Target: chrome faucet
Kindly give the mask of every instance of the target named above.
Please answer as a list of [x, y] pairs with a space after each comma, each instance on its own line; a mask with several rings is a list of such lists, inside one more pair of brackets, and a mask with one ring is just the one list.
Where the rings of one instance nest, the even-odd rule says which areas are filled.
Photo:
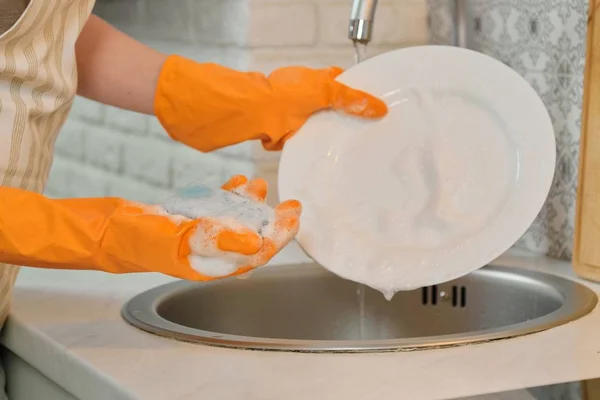
[[377, 4], [377, 0], [353, 0], [351, 15], [350, 20], [348, 37], [354, 42], [365, 43], [365, 44], [371, 41], [372, 31], [375, 13]]
[[[362, 43], [366, 44], [371, 41], [374, 22], [374, 18], [377, 5], [377, 0], [353, 0], [349, 26], [348, 37], [355, 43]], [[465, 0], [454, 0], [454, 11], [453, 20], [454, 24], [453, 45], [461, 47], [467, 47], [466, 18], [466, 11]]]

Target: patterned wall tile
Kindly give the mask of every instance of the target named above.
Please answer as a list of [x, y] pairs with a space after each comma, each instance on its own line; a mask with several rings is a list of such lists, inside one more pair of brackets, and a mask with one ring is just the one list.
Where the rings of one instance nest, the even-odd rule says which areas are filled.
[[454, 26], [453, 22], [454, 2], [449, 0], [428, 0], [427, 3], [429, 11], [428, 18], [430, 41], [432, 44], [447, 45], [451, 45], [453, 42]]
[[[554, 126], [557, 145], [557, 161], [555, 177], [547, 202], [532, 226], [518, 242], [517, 246], [561, 259], [571, 259], [576, 193], [581, 110], [583, 91], [583, 73], [585, 61], [585, 45], [588, 0], [466, 0], [466, 11], [469, 36], [468, 47], [496, 58], [510, 66], [522, 75], [540, 95], [550, 114]], [[450, 44], [453, 30], [452, 17], [454, 0], [429, 0], [430, 12], [430, 40], [434, 43]]]

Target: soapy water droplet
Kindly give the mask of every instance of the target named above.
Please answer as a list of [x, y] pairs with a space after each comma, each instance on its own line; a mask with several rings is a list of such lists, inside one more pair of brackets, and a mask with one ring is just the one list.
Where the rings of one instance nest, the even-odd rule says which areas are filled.
[[387, 301], [391, 301], [393, 298], [395, 294], [396, 293], [392, 290], [383, 290], [382, 293]]
[[374, 111], [370, 111], [365, 113], [365, 109], [366, 109], [368, 104], [366, 100], [360, 100], [362, 101], [357, 101], [353, 103], [349, 104], [344, 107], [344, 111], [347, 113], [352, 114], [359, 114], [364, 113], [366, 117], [370, 116], [374, 116]]

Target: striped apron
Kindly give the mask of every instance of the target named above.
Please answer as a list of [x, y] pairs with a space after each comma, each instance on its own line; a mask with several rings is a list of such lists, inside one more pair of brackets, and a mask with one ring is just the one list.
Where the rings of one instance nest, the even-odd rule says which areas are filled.
[[[93, 7], [95, 0], [8, 0], [0, 0], [0, 26], [12, 15], [18, 15], [11, 25], [0, 31], [0, 185], [15, 187], [37, 192], [44, 190], [52, 160], [54, 142], [70, 110], [77, 86], [77, 75], [74, 45]], [[0, 263], [0, 327], [8, 315], [12, 291], [19, 267]]]

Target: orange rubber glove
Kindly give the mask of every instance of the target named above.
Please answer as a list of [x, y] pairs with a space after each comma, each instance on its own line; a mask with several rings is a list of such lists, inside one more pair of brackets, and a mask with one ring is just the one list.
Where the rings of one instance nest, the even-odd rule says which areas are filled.
[[[35, 193], [13, 188], [0, 187], [0, 262], [26, 266], [60, 269], [99, 270], [112, 273], [157, 272], [188, 280], [209, 280], [243, 273], [266, 263], [295, 236], [298, 230], [301, 207], [297, 201], [287, 201], [274, 209], [263, 204], [267, 189], [264, 180], [247, 181], [244, 176], [236, 176], [226, 183], [221, 190], [195, 187], [187, 190], [187, 196], [175, 197], [162, 206], [149, 206], [117, 198], [75, 199], [50, 199]], [[259, 221], [253, 226], [247, 222]], [[190, 218], [189, 212], [197, 214]], [[199, 196], [189, 197], [196, 192]]]
[[276, 70], [268, 78], [261, 73], [235, 71], [215, 64], [200, 64], [182, 57], [173, 55], [168, 57], [162, 68], [158, 81], [153, 110], [164, 128], [173, 139], [204, 152], [253, 139], [261, 139], [266, 150], [281, 150], [285, 141], [295, 133], [313, 113], [321, 110], [332, 109], [367, 118], [382, 118], [388, 111], [384, 102], [366, 93], [348, 88], [334, 79], [343, 71], [338, 68], [316, 70], [302, 67], [289, 67]]

